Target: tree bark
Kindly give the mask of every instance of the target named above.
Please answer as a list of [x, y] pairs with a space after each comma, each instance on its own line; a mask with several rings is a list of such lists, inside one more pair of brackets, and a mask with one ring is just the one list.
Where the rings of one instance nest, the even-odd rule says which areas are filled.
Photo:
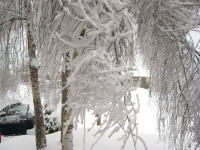
[[62, 72], [62, 105], [61, 122], [61, 138], [62, 146], [62, 150], [73, 150], [73, 124], [71, 123], [68, 128], [66, 133], [63, 132], [65, 131], [63, 131], [65, 127], [64, 123], [68, 121], [70, 118], [72, 112], [71, 110], [67, 112], [67, 111], [64, 109], [68, 106], [64, 105], [67, 101], [68, 99], [69, 90], [69, 87], [66, 87], [67, 79], [69, 75], [70, 71], [66, 69], [65, 72]]
[[38, 68], [32, 64], [32, 60], [36, 59], [36, 46], [34, 42], [33, 37], [31, 33], [30, 22], [33, 18], [31, 16], [31, 7], [32, 6], [28, 5], [28, 0], [25, 4], [26, 8], [28, 8], [27, 22], [27, 31], [28, 47], [29, 63], [30, 75], [32, 90], [33, 99], [35, 118], [35, 128], [36, 144], [36, 148], [37, 150], [42, 149], [46, 147], [46, 138], [44, 128], [44, 121], [42, 107], [40, 96], [39, 86], [38, 77]]

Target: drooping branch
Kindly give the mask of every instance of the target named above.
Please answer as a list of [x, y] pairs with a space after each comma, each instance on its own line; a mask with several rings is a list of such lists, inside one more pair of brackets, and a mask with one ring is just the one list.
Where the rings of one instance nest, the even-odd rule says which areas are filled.
[[[182, 149], [192, 143], [184, 142], [195, 132], [191, 130], [191, 126], [193, 123], [194, 116], [198, 116], [199, 112], [198, 110], [193, 110], [194, 105], [197, 105], [198, 99], [194, 100], [194, 91], [196, 91], [196, 84], [199, 78], [199, 57], [198, 52], [193, 45], [194, 44], [189, 43], [187, 37], [191, 30], [199, 28], [199, 5], [198, 1], [182, 1], [178, 0], [170, 1], [156, 1], [152, 0], [148, 1], [144, 0], [140, 1], [135, 0], [133, 2], [138, 10], [139, 11], [133, 12], [137, 17], [138, 27], [138, 37], [140, 52], [145, 64], [146, 68], [151, 71], [149, 81], [151, 89], [151, 93], [154, 93], [158, 99], [158, 105], [159, 113], [158, 111], [159, 120], [158, 120], [160, 135], [163, 139], [169, 138], [169, 148]], [[200, 128], [197, 124], [192, 128]]]

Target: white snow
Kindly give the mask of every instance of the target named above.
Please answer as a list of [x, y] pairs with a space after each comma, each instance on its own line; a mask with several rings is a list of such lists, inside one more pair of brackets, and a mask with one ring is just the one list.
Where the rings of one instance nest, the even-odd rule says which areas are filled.
[[33, 58], [30, 64], [32, 67], [38, 68], [40, 66], [39, 63], [36, 58]]
[[[19, 136], [20, 135], [14, 136], [2, 136], [2, 141], [0, 144], [0, 150], [35, 150], [36, 148], [35, 142], [34, 129], [32, 129], [28, 131], [27, 135], [23, 135]], [[117, 140], [122, 134], [122, 132], [117, 133], [119, 134], [114, 134], [112, 138], [108, 138], [108, 134], [104, 135], [102, 139], [94, 146], [93, 150], [119, 150], [122, 145], [122, 141], [117, 141]], [[143, 133], [139, 135], [144, 139], [149, 150], [163, 150], [167, 149], [162, 142], [158, 143], [158, 135], [156, 134], [147, 134]], [[44, 150], [61, 150], [60, 136], [60, 132], [55, 132], [57, 133], [49, 134], [47, 136], [47, 146]], [[83, 133], [83, 128], [79, 128], [76, 130], [74, 130], [74, 142], [73, 144], [74, 150], [83, 150], [83, 137], [84, 131]], [[86, 141], [85, 150], [90, 150], [91, 146], [95, 141], [98, 137], [96, 138], [93, 137], [96, 128], [89, 132], [86, 132]], [[125, 150], [133, 150], [133, 141], [129, 140], [125, 148]], [[144, 150], [144, 148], [140, 141], [139, 143], [138, 141], [138, 150]]]

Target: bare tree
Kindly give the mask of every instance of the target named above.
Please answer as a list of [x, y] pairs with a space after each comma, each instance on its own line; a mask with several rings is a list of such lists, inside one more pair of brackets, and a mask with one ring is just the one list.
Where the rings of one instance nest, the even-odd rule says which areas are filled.
[[31, 29], [31, 23], [33, 19], [32, 17], [31, 4], [28, 0], [26, 3], [25, 1], [25, 8], [27, 8], [27, 34], [28, 44], [29, 64], [30, 75], [32, 88], [33, 100], [34, 106], [35, 120], [36, 146], [37, 150], [42, 149], [46, 147], [46, 139], [44, 127], [44, 122], [43, 111], [40, 96], [39, 83], [38, 78], [39, 80], [38, 73], [38, 64], [34, 64], [37, 62], [36, 59], [36, 48], [35, 41], [34, 41]]
[[[62, 150], [72, 150], [73, 148], [73, 123], [72, 121], [68, 127], [67, 131], [63, 129], [65, 129], [65, 122], [66, 122], [70, 119], [72, 111], [73, 110], [66, 111], [67, 105], [65, 105], [68, 100], [69, 96], [69, 94], [70, 90], [68, 85], [67, 87], [67, 79], [69, 76], [71, 71], [67, 70], [67, 66], [66, 69], [62, 71], [62, 104], [61, 119], [61, 138], [62, 146]], [[63, 62], [67, 62], [68, 61], [66, 56], [65, 54]]]

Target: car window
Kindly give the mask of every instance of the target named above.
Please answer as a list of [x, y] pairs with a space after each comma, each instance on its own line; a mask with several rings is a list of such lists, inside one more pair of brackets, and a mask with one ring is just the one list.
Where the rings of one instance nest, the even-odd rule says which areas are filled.
[[23, 104], [19, 101], [17, 100], [7, 99], [5, 100], [0, 100], [0, 111], [6, 111], [3, 109], [7, 109], [6, 110], [14, 107], [18, 105], [19, 105]]
[[18, 114], [23, 115], [27, 115], [27, 114], [29, 110], [29, 105], [28, 104], [24, 104], [24, 105], [17, 106], [11, 109], [7, 112], [7, 115], [20, 115]]
[[4, 112], [3, 111], [7, 113], [9, 110], [13, 108], [21, 105], [20, 103], [15, 103], [17, 104], [12, 104], [8, 106], [7, 106], [0, 111], [0, 112]]

